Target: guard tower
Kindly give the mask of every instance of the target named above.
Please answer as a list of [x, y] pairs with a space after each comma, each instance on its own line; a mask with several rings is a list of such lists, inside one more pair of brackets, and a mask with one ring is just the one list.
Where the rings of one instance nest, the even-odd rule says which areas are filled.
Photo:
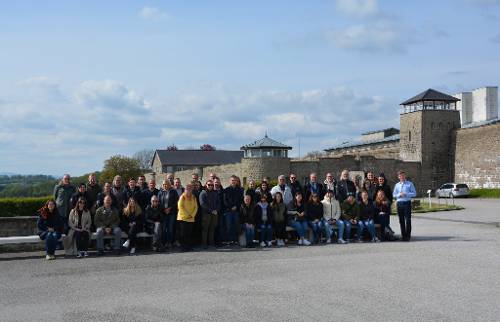
[[245, 182], [250, 179], [261, 180], [263, 176], [267, 176], [274, 180], [281, 174], [288, 174], [290, 170], [290, 160], [288, 157], [288, 151], [293, 148], [270, 138], [266, 134], [264, 138], [243, 146], [241, 148], [244, 152], [244, 157], [242, 160], [242, 169], [243, 181]]
[[454, 159], [452, 145], [452, 131], [460, 126], [460, 115], [456, 105], [459, 99], [432, 89], [429, 89], [401, 103], [400, 120], [400, 157], [402, 161], [421, 162], [421, 175], [420, 182], [422, 186], [420, 190], [436, 189], [443, 183], [450, 182], [453, 178]]

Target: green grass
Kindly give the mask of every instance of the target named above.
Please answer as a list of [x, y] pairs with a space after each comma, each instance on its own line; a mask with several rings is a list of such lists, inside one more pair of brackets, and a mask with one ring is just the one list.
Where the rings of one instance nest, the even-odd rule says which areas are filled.
[[[456, 205], [451, 204], [450, 200], [450, 204], [433, 202], [431, 206], [429, 204], [427, 200], [420, 199], [420, 206], [416, 208], [412, 209], [412, 213], [418, 213], [437, 212], [442, 211], [459, 210], [464, 209], [464, 207]], [[396, 204], [395, 202], [392, 207], [392, 215], [397, 215]]]
[[471, 189], [470, 192], [470, 197], [473, 198], [500, 198], [500, 189], [488, 189], [484, 188], [486, 189]]

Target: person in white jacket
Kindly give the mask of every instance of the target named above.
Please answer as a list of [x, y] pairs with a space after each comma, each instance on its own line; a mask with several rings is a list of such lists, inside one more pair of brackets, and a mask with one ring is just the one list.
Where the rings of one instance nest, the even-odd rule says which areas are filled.
[[271, 194], [274, 199], [276, 192], [281, 192], [281, 193], [283, 197], [283, 201], [286, 205], [293, 201], [293, 196], [291, 188], [286, 183], [286, 179], [284, 175], [280, 175], [279, 177], [278, 175], [278, 185], [274, 186], [271, 190]]
[[[339, 224], [338, 220], [341, 215], [341, 210], [339, 202], [335, 199], [333, 190], [327, 190], [323, 200], [321, 201], [323, 205], [324, 213], [323, 218], [325, 233], [327, 237], [327, 243], [331, 243], [332, 239], [335, 235], [333, 227], [334, 224]], [[345, 244], [345, 242], [340, 235], [337, 243]]]

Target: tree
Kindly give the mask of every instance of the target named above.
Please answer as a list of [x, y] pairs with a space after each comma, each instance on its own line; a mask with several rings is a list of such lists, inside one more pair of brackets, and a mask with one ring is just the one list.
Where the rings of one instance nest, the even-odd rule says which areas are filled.
[[200, 146], [200, 150], [205, 151], [215, 151], [216, 149], [216, 147], [212, 145], [208, 144], [202, 144], [204, 145]]
[[170, 144], [172, 145], [167, 146], [166, 150], [169, 151], [177, 151], [178, 149], [178, 147], [174, 144]]
[[150, 149], [144, 149], [133, 154], [132, 158], [137, 159], [139, 162], [141, 167], [144, 171], [151, 170], [151, 163], [153, 159], [155, 151], [156, 150]]
[[143, 173], [140, 163], [137, 159], [132, 158], [125, 156], [120, 155], [116, 155], [106, 160], [105, 159], [103, 170], [100, 175], [99, 181], [102, 183], [107, 182], [111, 182], [116, 175], [122, 176], [123, 180], [127, 180], [130, 178], [136, 178]]

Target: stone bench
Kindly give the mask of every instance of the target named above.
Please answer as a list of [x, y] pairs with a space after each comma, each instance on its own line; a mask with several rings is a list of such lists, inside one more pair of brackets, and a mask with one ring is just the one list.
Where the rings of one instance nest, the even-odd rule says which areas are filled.
[[[15, 244], [23, 244], [38, 243], [43, 242], [38, 235], [31, 235], [27, 236], [16, 236], [4, 237], [0, 237], [0, 245]], [[145, 232], [141, 232], [137, 234], [137, 238], [150, 238], [154, 236]], [[128, 238], [128, 235], [123, 231], [121, 238], [124, 239]], [[106, 235], [102, 238], [107, 239], [111, 239], [114, 237], [111, 235]], [[96, 233], [92, 233], [91, 237], [92, 241], [96, 239]]]

